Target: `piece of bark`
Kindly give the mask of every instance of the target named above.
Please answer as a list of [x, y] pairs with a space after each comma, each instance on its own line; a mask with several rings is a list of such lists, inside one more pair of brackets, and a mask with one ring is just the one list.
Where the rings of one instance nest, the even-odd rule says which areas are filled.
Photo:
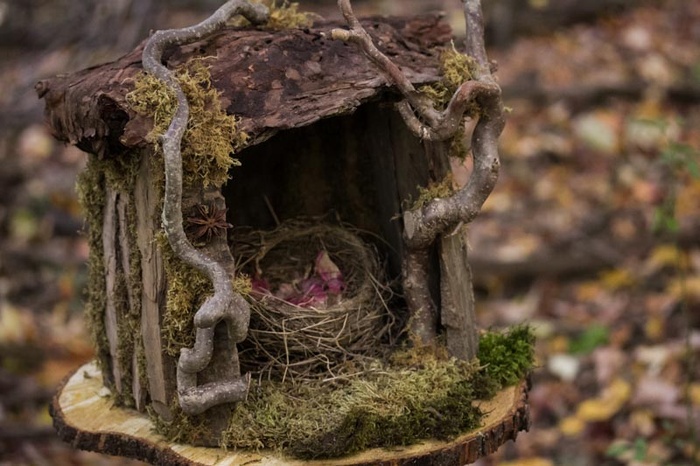
[[459, 359], [470, 361], [477, 356], [478, 348], [478, 339], [472, 276], [469, 262], [465, 228], [460, 226], [455, 233], [440, 236], [440, 246], [441, 308], [440, 317], [445, 333], [446, 346], [450, 355]]
[[[320, 21], [312, 28], [277, 31], [229, 28], [206, 39], [189, 45], [171, 48], [166, 51], [164, 63], [172, 69], [196, 57], [214, 57], [206, 61], [211, 67], [212, 84], [219, 90], [227, 112], [240, 118], [240, 128], [251, 136], [247, 145], [259, 143], [281, 130], [309, 125], [323, 118], [351, 113], [363, 103], [377, 98], [389, 89], [386, 80], [356, 48], [331, 39], [325, 34], [342, 23]], [[145, 137], [152, 128], [150, 119], [134, 114], [124, 97], [133, 87], [133, 80], [141, 70], [142, 44], [133, 51], [116, 61], [68, 75], [42, 80], [36, 86], [37, 94], [45, 100], [47, 120], [57, 138], [71, 143], [90, 153], [116, 155], [127, 148], [146, 145]], [[437, 81], [440, 47], [450, 45], [451, 27], [438, 16], [422, 16], [413, 19], [390, 18], [369, 18], [363, 22], [383, 51], [391, 56], [414, 84]]]
[[156, 465], [181, 466], [215, 465], [240, 466], [251, 464], [263, 466], [300, 466], [304, 465], [329, 466], [463, 466], [492, 453], [509, 440], [515, 440], [519, 432], [528, 429], [530, 424], [529, 409], [527, 402], [528, 383], [524, 381], [500, 391], [492, 400], [480, 402], [481, 409], [487, 413], [482, 427], [448, 442], [430, 440], [401, 448], [368, 450], [355, 455], [334, 460], [301, 461], [288, 458], [270, 451], [225, 450], [214, 448], [195, 447], [172, 443], [155, 433], [148, 417], [135, 411], [116, 407], [109, 398], [101, 396], [102, 378], [94, 363], [87, 363], [67, 379], [59, 390], [50, 407], [50, 411], [59, 437], [76, 448], [142, 460]]
[[123, 389], [122, 361], [118, 350], [119, 346], [119, 318], [115, 304], [117, 287], [117, 247], [116, 242], [118, 231], [118, 223], [116, 208], [118, 193], [111, 188], [107, 188], [102, 230], [103, 253], [106, 283], [105, 295], [106, 301], [103, 318], [111, 361], [111, 370], [114, 386], [118, 393], [122, 393]]
[[141, 328], [140, 337], [144, 346], [146, 376], [151, 404], [156, 412], [166, 421], [172, 416], [168, 407], [170, 401], [167, 395], [175, 391], [175, 383], [174, 379], [175, 361], [163, 351], [164, 346], [161, 340], [161, 313], [164, 309], [166, 296], [166, 280], [163, 259], [154, 235], [160, 229], [160, 208], [158, 190], [152, 181], [153, 177], [151, 157], [146, 151], [142, 151], [139, 172], [134, 190], [134, 196], [136, 212], [136, 238], [141, 257], [142, 290], [141, 295]]

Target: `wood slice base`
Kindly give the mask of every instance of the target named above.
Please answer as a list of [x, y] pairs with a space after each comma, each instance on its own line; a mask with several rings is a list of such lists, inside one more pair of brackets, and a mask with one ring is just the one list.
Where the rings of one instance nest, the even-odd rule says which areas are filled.
[[463, 435], [450, 442], [427, 441], [406, 447], [387, 449], [371, 449], [355, 455], [333, 460], [323, 460], [306, 462], [283, 457], [280, 453], [268, 451], [226, 451], [222, 449], [197, 447], [169, 442], [153, 430], [153, 424], [147, 416], [134, 410], [115, 407], [102, 383], [102, 376], [95, 363], [91, 362], [81, 367], [65, 381], [54, 398], [50, 410], [59, 437], [75, 448], [141, 460], [157, 465], [274, 466], [293, 466], [308, 465], [341, 466], [377, 465], [396, 466], [459, 466], [470, 463], [493, 452], [510, 439], [515, 440], [518, 432], [529, 428], [529, 409], [527, 403], [528, 386], [526, 381], [501, 391], [491, 400], [480, 405], [486, 414], [483, 427]]

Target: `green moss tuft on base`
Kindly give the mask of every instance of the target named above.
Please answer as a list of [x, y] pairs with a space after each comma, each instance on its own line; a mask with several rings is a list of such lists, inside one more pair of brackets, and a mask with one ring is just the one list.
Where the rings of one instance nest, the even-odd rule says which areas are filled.
[[534, 360], [534, 348], [535, 338], [531, 328], [527, 324], [513, 327], [504, 333], [489, 332], [482, 336], [479, 343], [479, 359], [486, 376], [498, 383], [502, 387], [515, 384], [520, 380], [532, 369]]
[[[484, 416], [474, 401], [492, 398], [500, 389], [520, 381], [534, 365], [534, 337], [529, 327], [521, 326], [504, 333], [485, 333], [478, 362], [468, 363], [447, 357], [444, 348], [430, 351], [424, 348], [396, 351], [388, 362], [373, 360], [362, 361], [362, 373], [330, 381], [306, 382], [299, 384], [257, 380], [252, 383], [247, 401], [236, 404], [227, 429], [221, 436], [221, 446], [225, 448], [260, 449], [277, 449], [302, 459], [339, 457], [370, 448], [406, 445], [428, 438], [447, 440], [479, 427]], [[190, 442], [193, 438], [179, 438]]]

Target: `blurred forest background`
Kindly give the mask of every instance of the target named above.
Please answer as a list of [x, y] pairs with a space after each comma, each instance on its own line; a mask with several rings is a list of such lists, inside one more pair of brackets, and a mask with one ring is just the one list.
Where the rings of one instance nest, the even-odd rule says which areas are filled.
[[[494, 328], [525, 322], [532, 324], [539, 338], [531, 398], [532, 429], [478, 465], [542, 466], [557, 465], [700, 465], [700, 382], [698, 378], [700, 339], [700, 2], [675, 0], [483, 0], [488, 14], [489, 55], [498, 61], [505, 102], [512, 110], [502, 139], [502, 176], [482, 215], [470, 227], [470, 247], [477, 288], [480, 326]], [[87, 251], [82, 218], [73, 192], [76, 175], [86, 161], [83, 153], [54, 141], [42, 122], [42, 106], [32, 88], [39, 78], [74, 71], [112, 59], [130, 50], [153, 29], [188, 25], [209, 15], [221, 2], [208, 0], [0, 0], [0, 238], [0, 465], [109, 465], [141, 463], [73, 450], [56, 439], [46, 407], [59, 381], [93, 356], [81, 315]], [[354, 0], [358, 14], [412, 14], [442, 9], [459, 36], [464, 34], [459, 0]], [[304, 1], [300, 7], [328, 18], [338, 18], [333, 0]]]

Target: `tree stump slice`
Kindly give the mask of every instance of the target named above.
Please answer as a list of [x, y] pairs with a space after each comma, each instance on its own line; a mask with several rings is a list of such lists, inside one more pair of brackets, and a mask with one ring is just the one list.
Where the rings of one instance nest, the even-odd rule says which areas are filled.
[[248, 465], [271, 466], [294, 466], [309, 465], [342, 466], [378, 465], [387, 466], [459, 466], [471, 463], [495, 451], [508, 440], [514, 440], [519, 432], [529, 428], [528, 385], [526, 381], [500, 391], [493, 399], [483, 403], [481, 407], [487, 414], [482, 428], [466, 433], [450, 442], [428, 441], [401, 448], [367, 450], [359, 454], [332, 460], [302, 461], [284, 457], [280, 453], [268, 451], [223, 450], [172, 443], [154, 432], [151, 420], [144, 414], [134, 410], [115, 406], [103, 384], [101, 372], [94, 361], [83, 365], [63, 383], [49, 408], [60, 438], [75, 448], [145, 461], [157, 465], [172, 465], [193, 466], [197, 465], [238, 466]]

